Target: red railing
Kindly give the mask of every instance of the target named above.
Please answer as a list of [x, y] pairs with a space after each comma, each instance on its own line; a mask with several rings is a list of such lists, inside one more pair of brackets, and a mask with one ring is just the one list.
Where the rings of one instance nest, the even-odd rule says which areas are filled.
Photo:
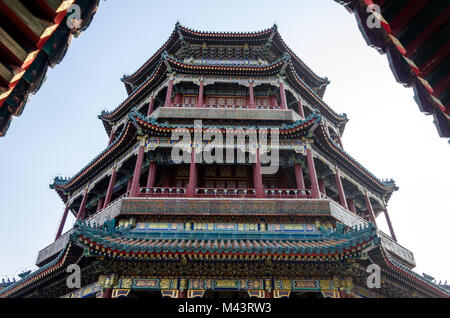
[[281, 107], [279, 106], [264, 106], [258, 105], [254, 107], [257, 109], [281, 109]]
[[207, 197], [218, 198], [216, 197], [240, 198], [255, 197], [256, 194], [255, 189], [244, 189], [246, 188], [233, 189], [227, 188], [229, 189], [221, 188], [197, 188], [195, 192], [196, 192], [195, 195], [199, 197]]
[[206, 104], [201, 107], [206, 108], [223, 108], [240, 109], [247, 109], [248, 107], [249, 106], [241, 105], [224, 105], [210, 104]]
[[312, 198], [311, 191], [312, 190], [307, 189], [303, 190], [295, 189], [265, 189], [265, 194], [267, 198]]
[[142, 197], [180, 197], [184, 196], [186, 192], [186, 188], [163, 187], [162, 187], [155, 187], [151, 188], [140, 188], [140, 191], [139, 196]]
[[195, 108], [198, 106], [195, 104], [172, 104], [171, 107], [182, 108]]
[[[251, 108], [247, 105], [227, 105], [209, 104], [205, 104], [202, 106], [198, 108], [211, 108], [218, 109], [216, 108], [236, 109], [249, 109]], [[197, 108], [197, 104], [172, 104], [171, 107], [180, 108]], [[278, 106], [266, 106], [256, 105], [255, 104], [254, 109], [279, 109], [282, 107]]]
[[[195, 193], [195, 197], [220, 198], [256, 198], [256, 191], [252, 188], [196, 188]], [[186, 188], [166, 187], [162, 187], [146, 188], [140, 188], [139, 197], [184, 197], [186, 194]], [[303, 190], [293, 189], [265, 189], [265, 198], [288, 198], [292, 199], [297, 198], [312, 198], [311, 190], [307, 189]]]

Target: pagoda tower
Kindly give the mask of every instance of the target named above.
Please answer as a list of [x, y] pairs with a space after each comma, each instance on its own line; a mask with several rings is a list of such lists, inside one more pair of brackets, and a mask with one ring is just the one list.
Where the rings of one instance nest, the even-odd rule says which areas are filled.
[[[174, 298], [321, 298], [370, 297], [449, 297], [448, 290], [412, 271], [415, 265], [413, 253], [398, 243], [388, 214], [387, 205], [392, 193], [398, 189], [393, 180], [383, 181], [373, 175], [344, 150], [342, 137], [348, 119], [345, 114], [338, 114], [322, 99], [329, 81], [313, 72], [284, 42], [276, 27], [252, 33], [202, 32], [189, 29], [177, 23], [167, 42], [133, 74], [121, 78], [129, 96], [113, 110], [100, 115], [108, 140], [106, 149], [70, 179], [56, 178], [51, 186], [66, 204], [54, 242], [39, 252], [36, 263], [39, 269], [0, 291], [0, 297], [135, 298], [169, 297]], [[68, 267], [79, 269], [80, 287], [70, 288]], [[377, 228], [377, 216], [384, 215], [390, 230], [389, 236]], [[63, 231], [69, 212], [77, 218], [74, 225], [67, 233]], [[373, 274], [375, 285], [368, 284]], [[227, 153], [222, 162], [218, 155]]]

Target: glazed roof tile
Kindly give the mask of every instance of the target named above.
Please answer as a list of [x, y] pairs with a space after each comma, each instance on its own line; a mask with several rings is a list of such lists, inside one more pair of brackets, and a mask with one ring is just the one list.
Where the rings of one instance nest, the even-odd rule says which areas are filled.
[[[216, 42], [221, 39], [225, 41], [245, 43], [257, 41], [263, 43], [267, 42], [274, 34], [278, 45], [278, 48], [282, 53], [287, 52], [292, 56], [297, 67], [302, 70], [304, 74], [311, 76], [312, 80], [325, 87], [329, 82], [327, 78], [323, 78], [314, 73], [285, 43], [279, 33], [276, 24], [271, 28], [262, 31], [252, 32], [211, 32], [197, 31], [183, 26], [177, 23], [174, 30], [169, 38], [163, 46], [145, 63], [135, 72], [131, 75], [123, 77], [124, 83], [136, 83], [143, 80], [143, 76], [153, 67], [154, 67], [162, 55], [164, 51], [171, 52], [180, 38], [183, 38], [202, 43], [209, 40]], [[130, 93], [130, 86], [128, 84], [127, 89]]]
[[231, 238], [229, 233], [214, 232], [212, 237], [208, 237], [213, 232], [191, 231], [184, 231], [173, 233], [165, 233], [163, 238], [159, 237], [161, 233], [152, 231], [145, 233], [141, 231], [138, 233], [129, 228], [116, 228], [113, 220], [110, 224], [97, 227], [78, 220], [75, 225], [71, 240], [93, 251], [106, 249], [112, 253], [133, 254], [147, 254], [160, 253], [167, 254], [180, 253], [227, 254], [231, 253], [244, 254], [291, 254], [308, 256], [341, 255], [351, 250], [360, 252], [362, 246], [367, 246], [378, 242], [376, 230], [371, 223], [369, 226], [344, 232], [343, 230], [329, 231], [323, 230], [323, 234], [318, 237], [314, 235], [309, 236], [304, 234], [284, 234], [267, 232], [261, 233], [235, 232]]

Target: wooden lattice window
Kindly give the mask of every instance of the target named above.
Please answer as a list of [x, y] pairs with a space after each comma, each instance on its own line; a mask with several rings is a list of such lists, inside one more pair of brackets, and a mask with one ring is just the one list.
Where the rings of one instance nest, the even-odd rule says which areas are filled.
[[184, 95], [183, 100], [183, 104], [186, 105], [196, 105], [197, 103], [197, 96], [193, 95]]
[[269, 98], [263, 97], [257, 97], [256, 100], [256, 105], [262, 107], [267, 108], [269, 105]]
[[208, 105], [229, 106], [244, 106], [245, 101], [243, 97], [232, 97], [226, 96], [228, 97], [220, 96], [209, 96], [208, 98], [207, 96], [207, 101]]

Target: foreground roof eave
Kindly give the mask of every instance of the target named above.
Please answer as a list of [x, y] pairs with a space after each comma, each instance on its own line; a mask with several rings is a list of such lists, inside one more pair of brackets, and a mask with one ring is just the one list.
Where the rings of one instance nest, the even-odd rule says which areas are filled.
[[48, 67], [53, 67], [62, 61], [72, 40], [73, 36], [77, 36], [82, 32], [88, 28], [98, 8], [100, 0], [88, 1], [83, 1], [73, 0], [67, 1], [81, 6], [82, 19], [80, 27], [70, 29], [66, 23], [66, 19], [61, 17], [66, 15], [70, 5], [63, 11], [57, 13], [52, 23], [43, 34], [41, 40], [45, 40], [35, 46], [32, 53], [27, 51], [28, 56], [33, 58], [28, 60], [21, 66], [17, 66], [15, 73], [20, 74], [13, 77], [13, 82], [9, 83], [8, 88], [4, 88], [0, 89], [0, 137], [4, 137], [11, 124], [13, 117], [17, 117], [21, 115], [28, 101], [28, 95], [37, 93], [45, 79], [47, 73]]
[[[360, 0], [335, 0], [346, 8], [350, 13], [354, 13], [360, 30], [367, 44], [382, 54], [386, 54], [393, 74], [397, 81], [407, 87], [413, 87], [415, 100], [421, 112], [434, 117], [434, 123], [441, 138], [450, 138], [450, 117], [449, 88], [450, 83], [446, 69], [448, 62], [448, 38], [446, 45], [439, 46], [433, 51], [431, 40], [439, 37], [441, 32], [445, 32], [445, 24], [448, 24], [448, 3], [446, 10], [437, 10], [432, 5], [440, 4], [445, 5], [445, 1], [423, 1], [423, 6], [415, 6], [419, 9], [414, 16], [400, 13], [412, 10], [400, 6], [401, 11], [392, 17], [391, 21], [387, 21], [381, 13], [373, 14], [369, 7], [372, 2]], [[430, 58], [419, 67], [414, 60], [414, 55], [421, 50], [433, 53]], [[402, 35], [409, 31], [418, 33], [412, 42], [403, 43]], [[372, 19], [379, 23], [381, 27], [369, 28], [364, 22], [369, 14], [373, 15]], [[383, 10], [383, 6], [388, 6], [388, 1], [372, 1]], [[444, 25], [437, 31], [430, 31], [438, 22]], [[436, 77], [436, 69], [443, 76], [439, 81]], [[432, 19], [424, 19], [425, 13]], [[400, 21], [404, 23], [402, 27], [398, 27]], [[405, 1], [405, 6], [410, 4]], [[410, 45], [415, 42], [415, 45]]]

